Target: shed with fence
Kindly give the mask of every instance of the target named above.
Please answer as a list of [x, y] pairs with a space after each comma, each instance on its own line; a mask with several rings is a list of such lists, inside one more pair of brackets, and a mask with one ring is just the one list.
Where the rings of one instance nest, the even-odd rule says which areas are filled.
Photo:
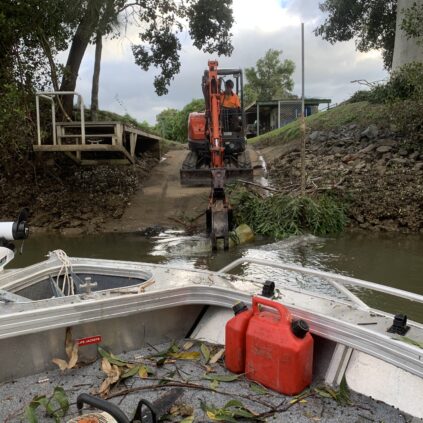
[[[249, 137], [259, 135], [281, 127], [301, 117], [302, 100], [299, 98], [297, 99], [272, 100], [266, 101], [258, 101], [249, 105], [246, 109], [247, 132]], [[331, 103], [331, 99], [323, 98], [305, 98], [305, 108], [304, 113], [306, 117], [316, 113], [320, 110], [322, 110], [321, 105], [324, 105], [323, 110], [330, 108]]]

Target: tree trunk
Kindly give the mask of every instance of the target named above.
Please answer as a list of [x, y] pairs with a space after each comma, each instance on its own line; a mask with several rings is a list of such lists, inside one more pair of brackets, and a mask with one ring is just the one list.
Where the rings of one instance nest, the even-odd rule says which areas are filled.
[[396, 25], [395, 44], [394, 49], [392, 71], [398, 70], [401, 66], [414, 61], [423, 62], [423, 47], [417, 38], [409, 38], [405, 32], [401, 28], [402, 21], [404, 17], [404, 10], [414, 5], [414, 0], [398, 0]]
[[101, 60], [102, 50], [102, 34], [98, 31], [96, 38], [95, 58], [94, 67], [93, 77], [92, 81], [91, 104], [91, 121], [97, 121], [98, 109], [99, 81]]
[[[61, 91], [75, 91], [76, 83], [81, 63], [85, 52], [99, 19], [99, 0], [89, 0], [86, 11], [77, 29], [73, 38], [60, 88]], [[63, 96], [62, 101], [65, 112], [70, 116], [72, 115], [73, 101], [73, 97], [68, 95], [69, 96]]]

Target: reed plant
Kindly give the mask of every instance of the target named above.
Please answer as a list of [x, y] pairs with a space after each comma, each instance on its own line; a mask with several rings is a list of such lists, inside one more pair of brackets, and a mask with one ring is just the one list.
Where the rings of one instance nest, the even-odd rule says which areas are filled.
[[292, 196], [278, 193], [267, 196], [262, 196], [258, 192], [238, 187], [231, 193], [231, 201], [233, 205], [236, 224], [246, 223], [253, 229], [255, 233], [280, 239], [293, 235], [298, 235], [308, 233], [319, 236], [338, 233], [343, 230], [347, 222], [345, 208], [333, 198], [327, 195], [311, 197], [307, 196]]

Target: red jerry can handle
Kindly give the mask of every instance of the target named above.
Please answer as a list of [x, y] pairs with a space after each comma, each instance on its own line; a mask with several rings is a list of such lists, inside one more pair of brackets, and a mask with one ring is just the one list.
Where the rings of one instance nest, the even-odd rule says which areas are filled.
[[268, 298], [258, 297], [254, 296], [252, 300], [252, 305], [253, 315], [257, 315], [260, 311], [258, 306], [263, 305], [273, 309], [277, 310], [280, 316], [280, 322], [283, 322], [285, 319], [288, 320], [290, 319], [290, 315], [288, 311], [285, 306], [277, 302], [267, 299]]

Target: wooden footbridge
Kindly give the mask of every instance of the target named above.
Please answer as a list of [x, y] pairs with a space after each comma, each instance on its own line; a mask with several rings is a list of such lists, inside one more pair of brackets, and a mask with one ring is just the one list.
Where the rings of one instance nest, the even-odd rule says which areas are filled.
[[[38, 92], [36, 96], [37, 124], [37, 143], [32, 148], [37, 152], [62, 152], [79, 164], [84, 165], [111, 164], [126, 164], [135, 163], [136, 158], [142, 156], [146, 152], [160, 159], [160, 137], [146, 132], [125, 123], [117, 121], [85, 121], [85, 112], [82, 95], [72, 92]], [[59, 95], [70, 95], [79, 97], [80, 113], [80, 121], [56, 122], [56, 100]], [[51, 102], [51, 136], [42, 132], [40, 118], [40, 98]]]

